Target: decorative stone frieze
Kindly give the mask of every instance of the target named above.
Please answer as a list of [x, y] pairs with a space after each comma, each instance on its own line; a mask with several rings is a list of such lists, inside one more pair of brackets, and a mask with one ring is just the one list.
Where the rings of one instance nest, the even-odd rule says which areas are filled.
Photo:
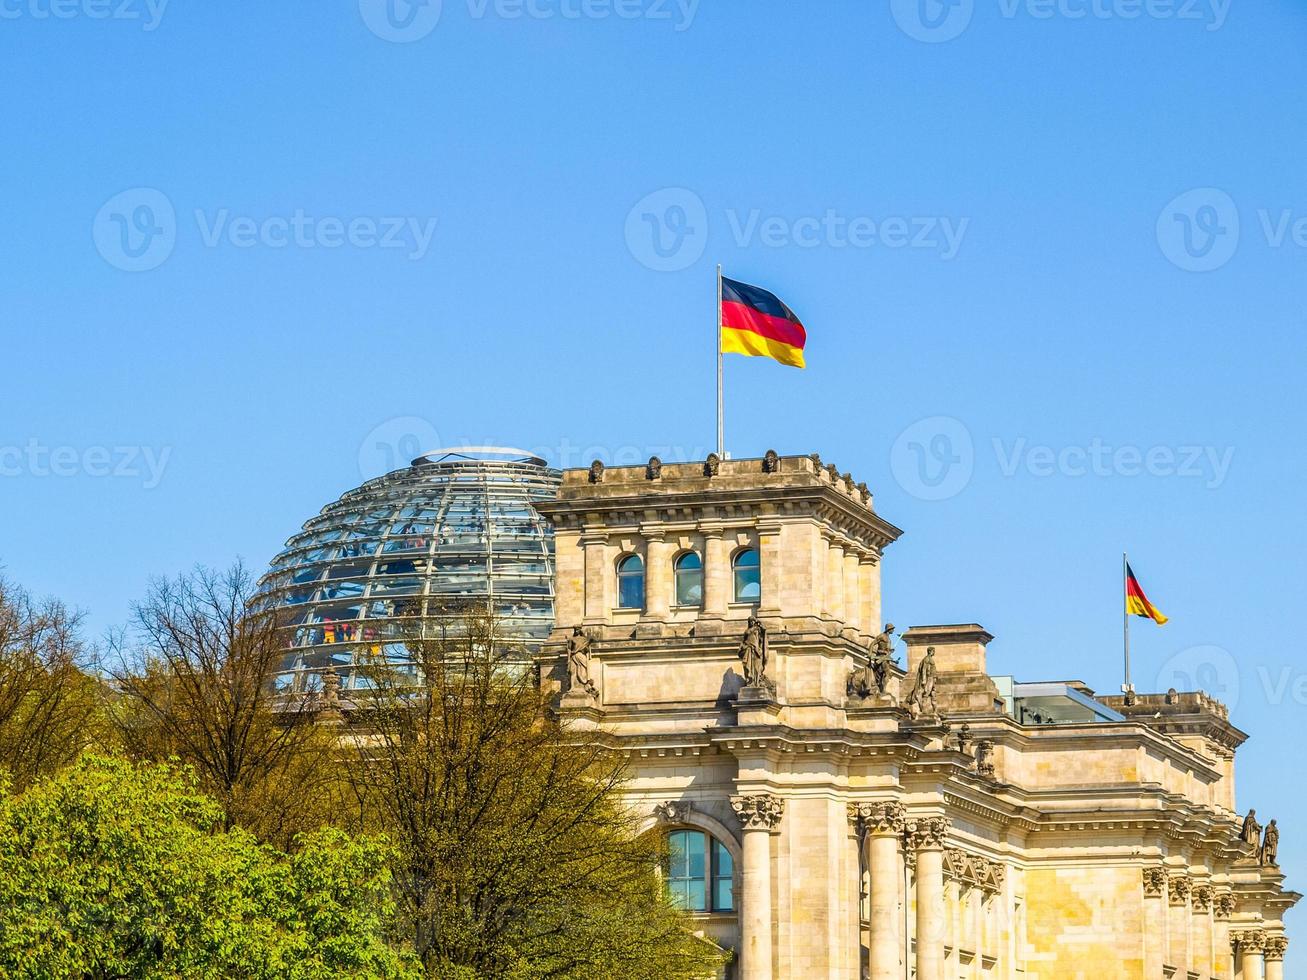
[[1166, 871], [1159, 867], [1145, 867], [1142, 872], [1144, 890], [1147, 897], [1161, 897], [1167, 886], [1168, 879]]
[[680, 824], [686, 821], [693, 807], [690, 801], [679, 800], [671, 801], [670, 800], [655, 806], [654, 811], [657, 818], [662, 822], [670, 824]]
[[1286, 936], [1268, 936], [1265, 942], [1265, 958], [1267, 962], [1278, 961], [1283, 961], [1287, 950], [1288, 941]]
[[784, 812], [784, 800], [769, 794], [757, 794], [732, 797], [730, 801], [732, 808], [745, 829], [772, 829], [779, 825]]
[[1234, 909], [1234, 898], [1232, 892], [1228, 891], [1221, 891], [1216, 893], [1213, 899], [1213, 907], [1216, 918], [1222, 920], [1228, 920], [1232, 916]]
[[1207, 884], [1196, 884], [1191, 891], [1192, 904], [1194, 911], [1204, 913], [1209, 911], [1213, 902], [1214, 892], [1213, 888]]
[[946, 818], [938, 817], [928, 817], [908, 821], [905, 830], [905, 847], [914, 850], [942, 847], [943, 839], [949, 829], [949, 822]]
[[1168, 892], [1170, 904], [1176, 906], [1181, 906], [1186, 904], [1191, 892], [1191, 880], [1184, 874], [1170, 875], [1168, 883]]
[[1005, 878], [1005, 867], [982, 856], [974, 855], [957, 848], [945, 849], [944, 862], [945, 876], [969, 887], [977, 887], [988, 893], [997, 894], [1001, 892]]
[[906, 811], [902, 804], [892, 801], [867, 803], [849, 803], [848, 808], [849, 819], [856, 824], [860, 836], [868, 835], [879, 836], [890, 834], [902, 834], [906, 824]]
[[1263, 953], [1266, 949], [1268, 936], [1263, 930], [1255, 929], [1231, 933], [1230, 941], [1233, 950], [1245, 953]]

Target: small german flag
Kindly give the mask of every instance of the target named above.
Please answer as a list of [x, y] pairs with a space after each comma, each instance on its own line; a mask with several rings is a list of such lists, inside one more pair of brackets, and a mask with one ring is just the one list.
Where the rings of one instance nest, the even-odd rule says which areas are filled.
[[1159, 625], [1165, 624], [1169, 619], [1153, 606], [1144, 593], [1128, 563], [1126, 567], [1126, 590], [1125, 601], [1127, 613], [1138, 616], [1151, 619]]
[[721, 284], [721, 352], [769, 357], [783, 364], [800, 368], [805, 367], [803, 352], [806, 342], [806, 331], [796, 315], [776, 296], [767, 290], [723, 277]]

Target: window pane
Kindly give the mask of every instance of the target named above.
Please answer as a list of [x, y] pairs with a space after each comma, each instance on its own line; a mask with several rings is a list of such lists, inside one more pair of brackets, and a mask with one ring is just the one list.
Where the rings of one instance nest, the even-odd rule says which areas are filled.
[[733, 862], [729, 852], [720, 842], [713, 840], [713, 886], [712, 907], [714, 911], [733, 911]]
[[757, 550], [748, 549], [737, 554], [734, 563], [734, 599], [738, 602], [754, 602], [760, 600], [760, 570]]
[[692, 911], [706, 911], [706, 887], [703, 879], [693, 879], [688, 883], [686, 908]]
[[687, 552], [678, 558], [675, 567], [676, 605], [700, 605], [702, 601], [703, 577], [702, 564], [698, 555], [692, 552]]
[[620, 608], [641, 609], [644, 604], [644, 565], [639, 555], [629, 555], [621, 560], [618, 567], [618, 604]]

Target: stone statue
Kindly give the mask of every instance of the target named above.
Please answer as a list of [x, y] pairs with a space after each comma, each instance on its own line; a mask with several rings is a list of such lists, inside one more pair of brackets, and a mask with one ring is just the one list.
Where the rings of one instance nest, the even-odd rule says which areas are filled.
[[589, 482], [595, 484], [603, 482], [605, 466], [601, 460], [595, 459], [591, 464], [589, 468]]
[[893, 623], [886, 623], [882, 632], [875, 637], [872, 643], [870, 664], [877, 693], [883, 695], [887, 692], [888, 683], [890, 676], [890, 667], [893, 661], [893, 642], [892, 635], [896, 629]]
[[1255, 817], [1255, 809], [1250, 809], [1244, 820], [1240, 834], [1241, 839], [1245, 842], [1250, 844], [1256, 849], [1260, 847], [1260, 838], [1261, 826]]
[[1259, 861], [1261, 865], [1275, 867], [1277, 866], [1279, 833], [1275, 819], [1271, 819], [1266, 826], [1259, 853]]
[[995, 766], [992, 760], [994, 747], [992, 740], [983, 739], [977, 742], [975, 755], [977, 772], [983, 776], [993, 777], [995, 773]]
[[763, 472], [769, 474], [778, 472], [779, 468], [779, 457], [775, 450], [768, 449], [763, 458]]
[[658, 456], [654, 455], [648, 460], [646, 471], [646, 479], [654, 481], [661, 479], [663, 464], [661, 460]]
[[568, 664], [569, 692], [584, 692], [593, 698], [599, 694], [590, 676], [590, 657], [591, 639], [580, 626], [576, 626], [572, 635], [567, 642], [567, 660]]
[[973, 741], [969, 724], [963, 723], [960, 729], [956, 734], [956, 743], [958, 751], [965, 754], [970, 754], [970, 747]]
[[934, 659], [934, 647], [928, 647], [924, 658], [918, 666], [912, 690], [907, 701], [907, 706], [914, 718], [924, 714], [938, 715], [936, 696], [937, 668]]
[[719, 475], [721, 459], [717, 453], [710, 453], [705, 461], [704, 472], [705, 476], [712, 478]]
[[750, 616], [737, 656], [742, 663], [745, 683], [746, 687], [767, 686], [765, 674], [767, 665], [766, 631], [757, 617]]

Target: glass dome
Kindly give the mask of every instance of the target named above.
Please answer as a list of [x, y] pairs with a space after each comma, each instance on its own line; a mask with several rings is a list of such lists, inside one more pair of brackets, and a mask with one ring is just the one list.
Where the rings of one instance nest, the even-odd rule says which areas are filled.
[[498, 653], [508, 663], [527, 664], [553, 626], [553, 530], [531, 505], [554, 497], [562, 477], [539, 458], [519, 450], [469, 447], [436, 451], [417, 458], [411, 465], [367, 482], [328, 505], [287, 542], [260, 583], [261, 594], [286, 611], [286, 658], [277, 684], [283, 689], [312, 690], [321, 684], [321, 672], [334, 666], [344, 689], [367, 687], [367, 672], [352, 669], [361, 652], [399, 666], [410, 662], [405, 637], [437, 635], [442, 623], [471, 607], [491, 610], [502, 641]]

